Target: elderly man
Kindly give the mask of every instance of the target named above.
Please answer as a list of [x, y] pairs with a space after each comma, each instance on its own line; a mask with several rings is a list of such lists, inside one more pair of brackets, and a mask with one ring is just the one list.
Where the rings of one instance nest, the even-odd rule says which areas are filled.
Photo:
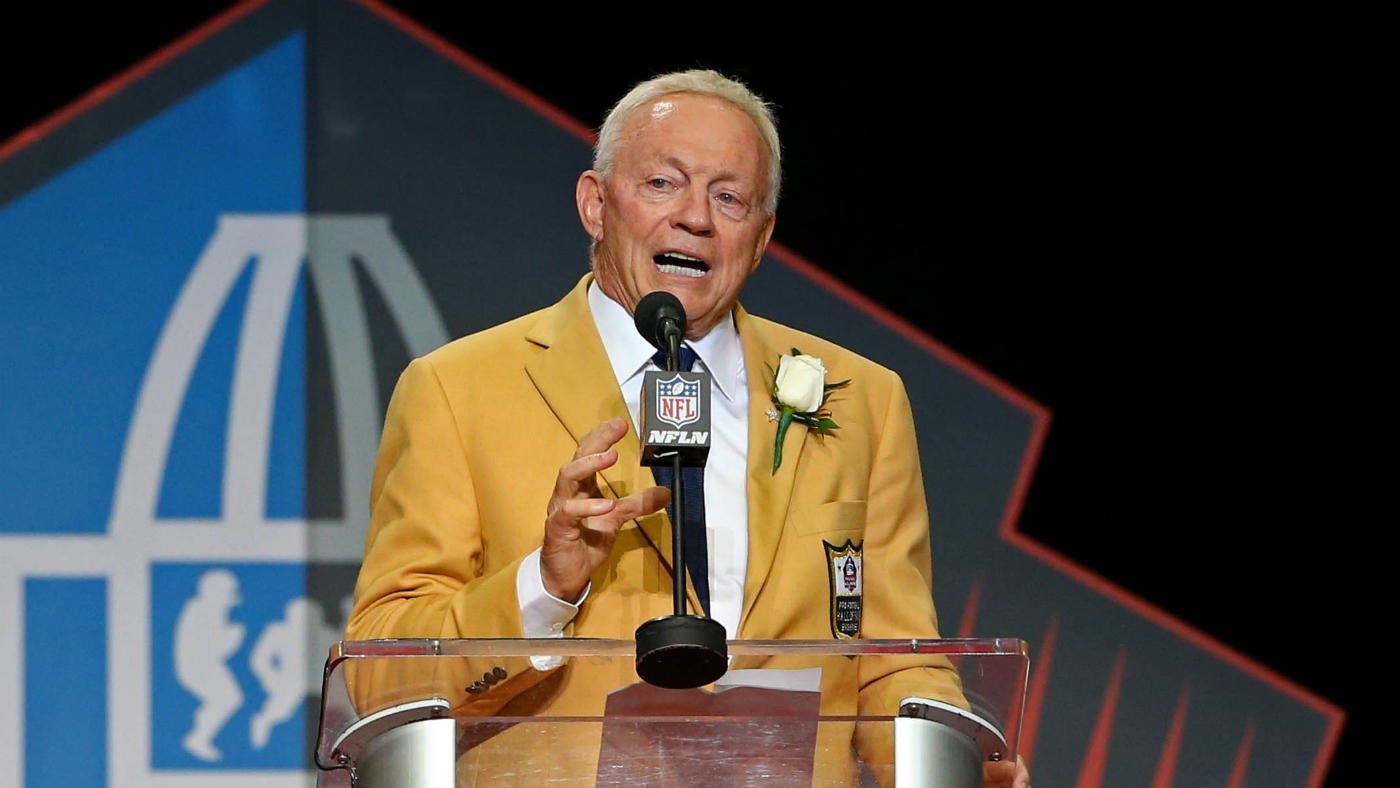
[[[910, 405], [899, 375], [833, 343], [747, 313], [737, 301], [773, 233], [781, 170], [779, 139], [767, 104], [741, 84], [710, 70], [661, 75], [638, 85], [612, 108], [599, 134], [593, 167], [578, 178], [575, 202], [591, 244], [591, 269], [559, 303], [451, 343], [409, 364], [390, 403], [372, 489], [372, 522], [346, 639], [521, 637], [631, 638], [640, 624], [673, 612], [668, 490], [640, 460], [639, 414], [643, 374], [657, 368], [652, 345], [634, 327], [633, 314], [643, 297], [658, 290], [674, 294], [686, 312], [685, 345], [712, 378], [712, 444], [703, 477], [707, 568], [685, 586], [692, 613], [709, 615], [737, 639], [938, 638], [931, 590], [928, 516]], [[456, 701], [464, 714], [597, 714], [587, 689], [601, 681], [617, 687], [636, 676], [598, 676], [586, 666], [519, 660]], [[961, 699], [958, 676], [945, 662], [898, 663], [863, 657], [823, 673], [823, 697], [845, 699], [847, 713], [893, 714], [904, 696]], [[803, 358], [808, 387], [849, 380], [825, 402], [774, 402], [775, 370], [797, 350]], [[831, 548], [845, 550], [847, 572], [862, 571], [858, 603], [835, 615]], [[1018, 763], [987, 764], [986, 781], [1025, 787], [1030, 778]], [[856, 749], [871, 763], [889, 762], [889, 737], [856, 735]], [[840, 429], [824, 431], [782, 417], [783, 411], [812, 414], [818, 409]]]

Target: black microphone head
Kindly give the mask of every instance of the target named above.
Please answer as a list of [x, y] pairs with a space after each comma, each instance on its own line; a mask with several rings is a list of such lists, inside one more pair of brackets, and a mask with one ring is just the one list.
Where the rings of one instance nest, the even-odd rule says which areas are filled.
[[686, 329], [687, 319], [682, 304], [674, 294], [664, 291], [654, 291], [643, 297], [639, 302], [634, 313], [634, 323], [640, 334], [660, 350], [668, 351], [667, 335], [666, 328], [668, 324], [674, 325], [679, 335], [683, 337]]

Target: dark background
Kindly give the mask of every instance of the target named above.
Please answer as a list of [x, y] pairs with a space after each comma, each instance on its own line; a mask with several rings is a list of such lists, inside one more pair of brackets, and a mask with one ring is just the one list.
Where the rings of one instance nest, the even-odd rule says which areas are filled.
[[[823, 41], [708, 19], [625, 32], [598, 21], [612, 10], [551, 14], [550, 32], [529, 18], [469, 19], [436, 3], [391, 2], [392, 6], [583, 123], [596, 128], [610, 103], [637, 80], [670, 68], [708, 66], [734, 75], [774, 102], [785, 147], [785, 183], [774, 239], [1052, 411], [1051, 429], [1019, 523], [1023, 533], [1350, 712], [1328, 785], [1347, 785], [1359, 773], [1362, 681], [1371, 670], [1383, 683], [1382, 650], [1365, 638], [1391, 629], [1366, 565], [1378, 561], [1376, 517], [1363, 506], [1381, 477], [1359, 452], [1386, 426], [1379, 398], [1389, 391], [1368, 369], [1383, 358], [1361, 349], [1382, 287], [1333, 218], [1348, 195], [1329, 188], [1328, 168], [1345, 168], [1346, 153], [1321, 142], [1326, 107], [1304, 107], [1316, 57], [1301, 49], [1267, 49], [1220, 32], [1132, 28], [1111, 40], [1064, 20], [1031, 29], [986, 24], [930, 29], [894, 20], [864, 31], [856, 24]], [[197, 0], [141, 13], [109, 5], [82, 11], [41, 3], [0, 26], [0, 142], [36, 123], [230, 6]]]

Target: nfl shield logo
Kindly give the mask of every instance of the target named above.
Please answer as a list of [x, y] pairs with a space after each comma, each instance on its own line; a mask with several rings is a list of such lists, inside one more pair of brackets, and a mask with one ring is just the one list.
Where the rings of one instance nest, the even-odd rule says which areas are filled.
[[657, 397], [656, 414], [658, 419], [679, 429], [700, 419], [699, 384], [695, 381], [686, 379], [677, 374], [668, 380], [659, 380], [657, 386]]

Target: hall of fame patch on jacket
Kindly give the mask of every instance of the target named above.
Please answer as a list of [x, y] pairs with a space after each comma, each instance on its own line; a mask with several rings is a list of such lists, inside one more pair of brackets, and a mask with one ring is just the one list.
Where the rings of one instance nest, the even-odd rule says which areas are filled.
[[862, 567], [862, 557], [863, 541], [856, 545], [848, 538], [843, 545], [837, 546], [823, 540], [825, 551], [831, 593], [830, 600], [830, 614], [832, 633], [837, 639], [852, 639], [859, 635], [861, 623], [863, 578]]

